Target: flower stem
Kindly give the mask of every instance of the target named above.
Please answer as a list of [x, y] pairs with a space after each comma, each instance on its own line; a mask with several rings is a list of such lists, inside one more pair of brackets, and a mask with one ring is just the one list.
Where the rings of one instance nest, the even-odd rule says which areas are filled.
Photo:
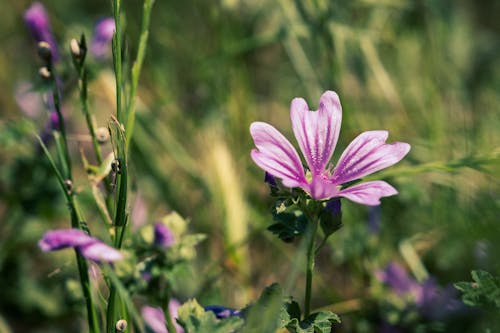
[[315, 242], [315, 238], [319, 220], [315, 215], [310, 221], [308, 229], [306, 241], [307, 241], [307, 252], [306, 281], [305, 289], [304, 310], [304, 319], [308, 317], [310, 313], [311, 294], [312, 288], [312, 281], [313, 273], [315, 262], [315, 248], [314, 246]]
[[[163, 305], [162, 305], [165, 317], [167, 329], [169, 333], [171, 332], [175, 333], [177, 332], [176, 328], [174, 324], [174, 321], [171, 315], [169, 307], [170, 301], [170, 290], [167, 285], [164, 292], [165, 296], [163, 301]], [[165, 285], [168, 282], [164, 281]]]

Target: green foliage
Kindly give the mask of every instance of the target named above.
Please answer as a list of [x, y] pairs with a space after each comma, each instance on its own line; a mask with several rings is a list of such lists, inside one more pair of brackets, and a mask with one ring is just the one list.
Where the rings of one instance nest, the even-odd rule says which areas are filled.
[[276, 222], [267, 228], [270, 231], [285, 242], [291, 242], [297, 237], [303, 235], [306, 230], [307, 224], [307, 219], [297, 205], [290, 199], [283, 201], [277, 201], [272, 211], [273, 219]]
[[333, 324], [341, 322], [339, 316], [329, 311], [322, 311], [310, 314], [307, 318], [301, 321], [301, 312], [298, 303], [292, 300], [288, 300], [283, 305], [280, 315], [281, 327], [287, 328], [292, 333], [328, 333], [332, 332]]
[[184, 329], [186, 333], [199, 333], [203, 332], [222, 333], [234, 332], [243, 326], [243, 321], [240, 317], [234, 316], [222, 319], [217, 319], [214, 313], [210, 311], [206, 311], [199, 305], [197, 301], [193, 299], [186, 302], [178, 309], [178, 320], [180, 324]]
[[455, 283], [455, 287], [462, 292], [462, 298], [465, 304], [472, 306], [494, 306], [500, 310], [500, 278], [492, 276], [489, 272], [478, 270], [473, 270], [471, 273], [473, 282], [459, 282]]

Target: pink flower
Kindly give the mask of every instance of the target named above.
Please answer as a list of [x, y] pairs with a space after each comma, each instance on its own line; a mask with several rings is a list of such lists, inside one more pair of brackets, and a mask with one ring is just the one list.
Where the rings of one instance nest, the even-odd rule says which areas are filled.
[[291, 188], [300, 187], [316, 200], [322, 200], [334, 197], [343, 197], [358, 203], [371, 206], [380, 204], [380, 198], [397, 194], [397, 190], [384, 181], [372, 181], [364, 182], [342, 189], [343, 184], [356, 180], [397, 163], [410, 151], [410, 145], [402, 142], [386, 143], [388, 131], [368, 131], [362, 133], [350, 143], [341, 156], [335, 167], [331, 167], [329, 163], [337, 143], [341, 125], [342, 111], [338, 95], [332, 91], [326, 91], [320, 98], [319, 109], [315, 111], [310, 111], [305, 100], [301, 98], [294, 98], [291, 103], [291, 120], [294, 133], [309, 169], [307, 175], [296, 150], [288, 140], [277, 130], [272, 126], [263, 122], [255, 122], [251, 124], [250, 131], [257, 148], [252, 150], [251, 157], [258, 166], [273, 176], [281, 179], [284, 186]]
[[[154, 333], [169, 333], [166, 327], [166, 321], [165, 316], [163, 310], [159, 307], [146, 306], [141, 307], [141, 314], [147, 327]], [[176, 299], [171, 299], [168, 306], [171, 317], [175, 320], [177, 317], [178, 308], [180, 307], [180, 303]], [[184, 331], [182, 327], [176, 323], [174, 323], [177, 333], [183, 333]]]
[[111, 262], [122, 259], [123, 257], [122, 253], [116, 249], [87, 234], [83, 231], [78, 229], [59, 229], [46, 232], [38, 244], [41, 250], [45, 252], [57, 250], [65, 248], [72, 247], [79, 251], [81, 255], [88, 259], [98, 262]]

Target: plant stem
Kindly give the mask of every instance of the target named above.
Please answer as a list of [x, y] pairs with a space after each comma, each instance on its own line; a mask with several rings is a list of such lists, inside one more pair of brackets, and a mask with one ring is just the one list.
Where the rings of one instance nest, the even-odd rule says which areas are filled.
[[163, 282], [165, 285], [164, 292], [165, 296], [163, 301], [163, 305], [164, 317], [165, 315], [167, 329], [169, 333], [171, 332], [176, 333], [177, 331], [172, 317], [170, 311], [169, 307], [170, 299], [170, 290], [167, 285], [168, 282], [164, 281]]
[[315, 248], [314, 246], [316, 233], [319, 221], [319, 217], [315, 216], [309, 219], [309, 223], [307, 235], [307, 255], [306, 278], [305, 294], [304, 305], [304, 319], [308, 317], [310, 313], [311, 294], [312, 288], [312, 280], [315, 261]]

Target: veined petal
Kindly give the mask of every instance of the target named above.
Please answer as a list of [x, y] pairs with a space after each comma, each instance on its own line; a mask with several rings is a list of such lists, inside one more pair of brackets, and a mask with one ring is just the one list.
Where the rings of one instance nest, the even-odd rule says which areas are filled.
[[336, 146], [340, 130], [342, 114], [340, 102], [337, 94], [332, 91], [327, 91], [321, 96], [318, 111], [310, 111], [305, 100], [301, 98], [296, 98], [291, 101], [291, 120], [294, 133], [303, 154], [313, 175], [318, 175], [322, 173], [330, 159]]
[[397, 190], [385, 181], [370, 181], [368, 182], [364, 182], [347, 188], [340, 191], [337, 195], [358, 203], [370, 206], [375, 206], [380, 204], [380, 198], [397, 194]]
[[321, 200], [331, 198], [337, 196], [339, 190], [337, 185], [332, 183], [325, 173], [318, 175], [313, 175], [311, 183], [307, 187], [303, 187], [311, 196], [313, 198], [317, 200]]
[[260, 122], [253, 122], [250, 127], [250, 131], [257, 149], [251, 150], [251, 157], [258, 166], [270, 174], [274, 176], [282, 179], [284, 185], [288, 187], [301, 187], [307, 185], [304, 170], [298, 153], [288, 140], [277, 130], [272, 126], [266, 123]]
[[123, 259], [122, 253], [118, 250], [94, 238], [94, 241], [77, 247], [81, 254], [83, 256], [88, 259], [98, 262], [112, 262]]
[[69, 247], [73, 247], [82, 245], [87, 243], [92, 242], [93, 238], [81, 230], [77, 229], [59, 229], [57, 230], [53, 230], [46, 232], [38, 244], [42, 251], [50, 251], [57, 250]]
[[368, 131], [362, 133], [351, 142], [341, 156], [335, 168], [331, 178], [334, 183], [341, 184], [357, 179], [385, 168], [390, 166], [400, 161], [410, 150], [410, 145], [402, 142], [396, 142], [389, 144], [384, 143], [387, 139], [388, 135], [388, 131]]

